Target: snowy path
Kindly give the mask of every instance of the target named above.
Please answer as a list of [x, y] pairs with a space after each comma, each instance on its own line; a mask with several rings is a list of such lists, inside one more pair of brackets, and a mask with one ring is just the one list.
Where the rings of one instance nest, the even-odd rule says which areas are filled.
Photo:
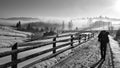
[[92, 65], [96, 63], [98, 60], [99, 62], [100, 57], [99, 50], [99, 46], [98, 48], [99, 43], [97, 46], [97, 38], [92, 38], [92, 39], [85, 43], [84, 43], [77, 47], [73, 49], [73, 52], [67, 57], [56, 64], [51, 67], [52, 68], [88, 68]]
[[113, 58], [115, 68], [120, 68], [120, 50], [119, 43], [112, 38], [114, 37], [109, 36], [110, 41], [110, 45], [113, 53], [114, 59]]

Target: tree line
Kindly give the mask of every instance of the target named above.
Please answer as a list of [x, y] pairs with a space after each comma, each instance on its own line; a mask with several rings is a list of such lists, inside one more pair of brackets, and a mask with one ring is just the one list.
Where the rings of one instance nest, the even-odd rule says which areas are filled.
[[[29, 23], [22, 25], [20, 21], [16, 24], [17, 31], [18, 30], [27, 31], [34, 32], [38, 32], [38, 31], [40, 32], [47, 31], [45, 32], [54, 31], [58, 28], [59, 28], [57, 24], [52, 25], [54, 24], [43, 24], [45, 25], [38, 23]], [[40, 25], [40, 26], [39, 27], [39, 25]]]

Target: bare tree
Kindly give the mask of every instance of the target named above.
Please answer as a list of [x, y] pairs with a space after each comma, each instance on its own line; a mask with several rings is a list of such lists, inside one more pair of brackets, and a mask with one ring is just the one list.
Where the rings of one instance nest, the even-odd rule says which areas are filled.
[[21, 27], [21, 22], [19, 21], [16, 25], [16, 26], [19, 30]]
[[31, 24], [28, 24], [27, 26], [27, 30], [32, 30], [32, 28]]
[[62, 26], [62, 30], [64, 30], [65, 26], [65, 25], [63, 20]]
[[68, 29], [71, 30], [72, 30], [73, 25], [72, 20], [68, 23]]

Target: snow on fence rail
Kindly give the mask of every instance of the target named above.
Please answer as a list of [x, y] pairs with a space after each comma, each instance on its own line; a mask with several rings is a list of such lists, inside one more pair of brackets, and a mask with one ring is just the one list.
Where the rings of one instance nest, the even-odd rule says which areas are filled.
[[[49, 52], [53, 52], [53, 54], [51, 54], [45, 57], [41, 58], [41, 61], [40, 62], [47, 60], [54, 57], [59, 54], [64, 52], [77, 46], [85, 42], [91, 38], [94, 37], [94, 33], [89, 33], [91, 34], [80, 34], [76, 36], [76, 34], [71, 34], [59, 36], [53, 37], [42, 38], [45, 39], [53, 38], [53, 41], [51, 42], [46, 43], [42, 44], [39, 44], [39, 42], [34, 43], [22, 44], [15, 43], [12, 47], [11, 49], [12, 49], [11, 51], [7, 51], [0, 53], [0, 58], [5, 57], [11, 55], [11, 60], [13, 61], [9, 62], [8, 62], [4, 64], [0, 65], [0, 68], [4, 68], [12, 66], [10, 67], [13, 68], [17, 68], [17, 64], [32, 58], [45, 54]], [[47, 49], [43, 51], [35, 53], [25, 57], [21, 58], [19, 58], [17, 57], [19, 53], [30, 50], [42, 47], [49, 45], [49, 44], [53, 44], [53, 48]], [[56, 40], [56, 38], [63, 37], [67, 37], [65, 36], [70, 36], [71, 38], [59, 40]], [[66, 43], [58, 46], [55, 44], [59, 42], [68, 42]], [[70, 46], [63, 49], [56, 51], [56, 50], [60, 48], [67, 46]], [[21, 46], [28, 46], [30, 47], [21, 48], [19, 49], [17, 48]], [[83, 37], [84, 39], [84, 40], [82, 43], [81, 40]], [[73, 44], [77, 42], [78, 42], [78, 44]], [[79, 41], [74, 41], [74, 40], [78, 40]], [[33, 63], [35, 62], [31, 63], [31, 64], [35, 64]], [[29, 66], [28, 64], [27, 68]], [[33, 45], [35, 46], [30, 46]]]

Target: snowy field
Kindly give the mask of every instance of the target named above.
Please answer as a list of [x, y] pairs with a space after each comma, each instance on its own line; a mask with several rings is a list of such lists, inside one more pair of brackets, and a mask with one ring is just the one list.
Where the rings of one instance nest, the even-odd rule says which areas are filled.
[[27, 36], [32, 34], [28, 32], [26, 32], [18, 31], [13, 29], [9, 27], [0, 27], [0, 48], [5, 46], [9, 46], [14, 44], [16, 42], [23, 42], [23, 41], [28, 39]]

